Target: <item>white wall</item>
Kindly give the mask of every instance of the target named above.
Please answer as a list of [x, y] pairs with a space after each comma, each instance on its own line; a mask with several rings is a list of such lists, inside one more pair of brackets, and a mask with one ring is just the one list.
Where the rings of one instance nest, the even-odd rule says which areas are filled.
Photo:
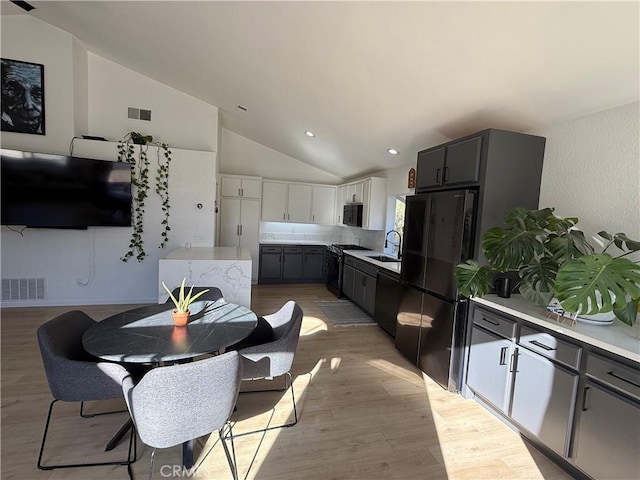
[[301, 161], [283, 154], [223, 128], [222, 128], [220, 174], [232, 174], [258, 176], [269, 179], [299, 182], [322, 183], [335, 185], [342, 183], [342, 179], [319, 169], [308, 165]]
[[[174, 147], [207, 151], [216, 151], [218, 146], [218, 108], [119, 65], [97, 55], [89, 53], [89, 83], [91, 87], [89, 93], [89, 134], [101, 136], [116, 141], [131, 130], [153, 135], [155, 141], [165, 142]], [[151, 121], [132, 120], [127, 118], [127, 110], [128, 106], [152, 110]]]
[[[157, 248], [160, 238], [160, 203], [152, 192], [148, 200], [144, 241], [148, 256], [142, 264], [132, 260], [125, 264], [119, 258], [126, 252], [131, 228], [92, 228], [84, 231], [72, 230], [28, 229], [21, 235], [2, 226], [2, 278], [45, 278], [47, 294], [46, 301], [3, 302], [3, 306], [108, 304], [113, 303], [144, 303], [157, 301], [158, 259], [188, 241], [194, 245], [213, 246], [216, 154], [218, 125], [218, 109], [92, 54], [88, 54], [71, 35], [29, 16], [2, 16], [2, 57], [45, 64], [45, 100], [47, 124], [45, 136], [10, 133], [2, 133], [2, 147], [21, 150], [67, 154], [73, 134], [91, 133], [116, 140], [129, 130], [143, 131], [174, 147], [173, 161], [170, 168], [171, 228], [169, 245], [163, 250]], [[117, 151], [114, 143], [75, 140], [74, 155], [105, 159], [116, 159]], [[152, 122], [127, 121], [124, 108], [133, 100], [142, 101], [132, 105], [152, 109]], [[88, 282], [88, 286], [77, 286], [77, 279]], [[196, 201], [204, 204], [202, 211], [195, 208]]]
[[547, 137], [540, 197], [540, 207], [556, 207], [555, 214], [563, 217], [574, 216], [579, 218], [578, 227], [590, 236], [603, 229], [611, 233], [624, 232], [633, 239], [640, 240], [640, 129], [639, 125], [640, 103], [634, 103], [550, 126], [531, 133]]

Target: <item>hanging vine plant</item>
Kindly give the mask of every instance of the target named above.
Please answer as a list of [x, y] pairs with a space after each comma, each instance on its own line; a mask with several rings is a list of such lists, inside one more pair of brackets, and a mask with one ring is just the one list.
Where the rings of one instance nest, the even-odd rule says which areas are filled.
[[[171, 151], [166, 143], [153, 142], [153, 137], [149, 135], [143, 135], [137, 132], [129, 132], [118, 143], [118, 161], [128, 163], [131, 167], [131, 183], [135, 190], [133, 197], [132, 212], [133, 232], [127, 251], [120, 259], [126, 263], [131, 257], [135, 256], [138, 262], [142, 262], [146, 256], [143, 237], [144, 229], [145, 204], [150, 186], [149, 177], [150, 164], [147, 153], [150, 144], [157, 147], [157, 172], [155, 177], [156, 183], [155, 193], [160, 197], [163, 214], [161, 240], [159, 248], [163, 248], [168, 241], [169, 223], [169, 165], [171, 161]], [[134, 145], [141, 145], [136, 158]], [[161, 149], [164, 154], [161, 159]]]

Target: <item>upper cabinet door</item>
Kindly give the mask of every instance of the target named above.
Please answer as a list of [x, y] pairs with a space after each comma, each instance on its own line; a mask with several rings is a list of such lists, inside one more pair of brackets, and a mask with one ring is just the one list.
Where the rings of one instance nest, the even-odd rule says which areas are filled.
[[446, 152], [446, 160], [444, 174], [444, 184], [449, 185], [453, 185], [475, 183], [479, 181], [480, 159], [481, 155], [482, 137], [475, 137], [447, 147]]
[[259, 199], [261, 196], [261, 181], [256, 179], [245, 179], [247, 178], [241, 180], [241, 196], [245, 198], [254, 198]]
[[311, 185], [290, 183], [288, 187], [288, 204], [287, 221], [299, 223], [309, 223], [311, 220], [311, 203], [312, 189]]
[[221, 177], [221, 196], [252, 198], [259, 199], [261, 196], [261, 180], [253, 178], [229, 177]]
[[443, 183], [444, 173], [445, 151], [444, 147], [434, 150], [418, 152], [416, 187], [418, 189], [433, 188], [441, 186]]
[[287, 183], [263, 181], [262, 215], [261, 217], [262, 221], [267, 221], [282, 222], [287, 220]]
[[221, 196], [240, 197], [241, 187], [241, 179], [233, 177], [221, 177]]
[[334, 223], [334, 211], [336, 188], [334, 187], [320, 186], [312, 186], [312, 222], [318, 224], [324, 224], [329, 225]]

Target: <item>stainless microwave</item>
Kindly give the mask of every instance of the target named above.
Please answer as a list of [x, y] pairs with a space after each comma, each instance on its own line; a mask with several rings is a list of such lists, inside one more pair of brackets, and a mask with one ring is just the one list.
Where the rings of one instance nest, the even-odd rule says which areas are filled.
[[362, 227], [363, 208], [363, 204], [359, 203], [360, 204], [350, 204], [344, 205], [343, 212], [343, 225]]

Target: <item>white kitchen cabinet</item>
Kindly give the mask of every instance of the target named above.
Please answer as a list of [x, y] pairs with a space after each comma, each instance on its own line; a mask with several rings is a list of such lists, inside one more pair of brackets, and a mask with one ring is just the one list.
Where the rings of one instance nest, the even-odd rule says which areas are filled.
[[262, 221], [283, 222], [287, 222], [287, 204], [288, 186], [286, 182], [263, 181], [262, 212]]
[[311, 223], [330, 225], [334, 223], [334, 210], [336, 190], [336, 187], [315, 185], [312, 188], [311, 217]]
[[363, 182], [363, 219], [362, 228], [370, 230], [384, 230], [386, 225], [386, 209], [387, 203], [386, 178], [371, 177]]
[[222, 197], [220, 207], [220, 247], [238, 247], [247, 248], [250, 252], [252, 260], [252, 281], [257, 282], [258, 270], [258, 260], [259, 256], [258, 245], [260, 213], [260, 201], [256, 199], [250, 199], [231, 197]]
[[337, 187], [336, 194], [335, 220], [335, 224], [342, 225], [343, 221], [344, 205], [347, 203], [348, 185], [341, 185]]
[[387, 182], [386, 178], [375, 177], [371, 177], [360, 181], [342, 185], [337, 188], [336, 219], [336, 224], [343, 224], [343, 209], [344, 205], [354, 203], [363, 203], [363, 213], [362, 228], [369, 230], [384, 230], [386, 226], [387, 190], [386, 186]]
[[225, 176], [221, 176], [221, 196], [232, 197], [237, 197], [259, 199], [261, 196], [261, 179], [257, 177]]
[[335, 204], [335, 187], [331, 186], [281, 182], [282, 181], [263, 181], [262, 192], [262, 221], [302, 223], [333, 224], [333, 219]]
[[361, 182], [352, 183], [347, 185], [347, 203], [363, 203], [363, 196], [364, 182], [360, 181]]
[[311, 185], [292, 183], [288, 183], [287, 221], [297, 223], [310, 223], [311, 219], [311, 201], [312, 189]]

